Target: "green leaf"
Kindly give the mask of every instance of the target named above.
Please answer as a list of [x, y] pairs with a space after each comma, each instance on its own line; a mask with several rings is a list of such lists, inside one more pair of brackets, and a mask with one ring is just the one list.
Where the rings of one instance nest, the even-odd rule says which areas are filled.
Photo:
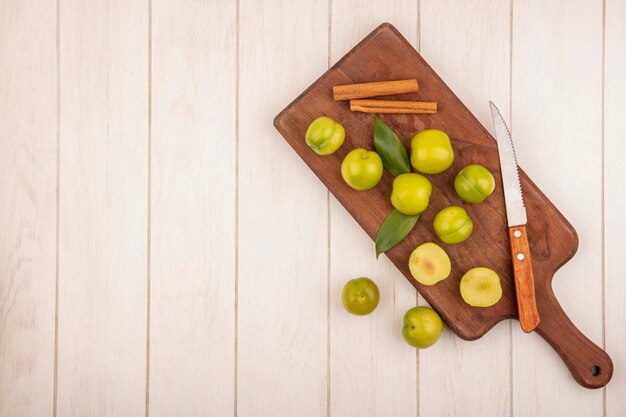
[[406, 215], [395, 209], [387, 216], [387, 217], [382, 224], [376, 236], [376, 255], [377, 257], [382, 253], [387, 251], [399, 244], [409, 233], [415, 225], [420, 215]]
[[384, 166], [392, 175], [397, 176], [401, 174], [410, 172], [411, 169], [408, 154], [406, 149], [398, 137], [381, 119], [377, 114], [374, 123], [374, 144], [377, 152], [381, 158]]

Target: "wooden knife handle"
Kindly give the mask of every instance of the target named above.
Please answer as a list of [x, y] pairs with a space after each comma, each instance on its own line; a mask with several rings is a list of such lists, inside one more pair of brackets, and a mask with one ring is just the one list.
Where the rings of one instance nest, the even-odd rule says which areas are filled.
[[531, 332], [536, 328], [540, 321], [536, 303], [534, 279], [531, 256], [529, 246], [525, 224], [521, 226], [514, 226], [509, 228], [509, 235], [517, 301], [519, 320], [523, 331], [527, 333]]

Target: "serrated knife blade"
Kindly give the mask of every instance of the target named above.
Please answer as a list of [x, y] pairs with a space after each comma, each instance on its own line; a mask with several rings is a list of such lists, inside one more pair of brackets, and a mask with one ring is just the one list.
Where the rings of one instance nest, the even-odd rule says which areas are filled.
[[501, 173], [507, 218], [509, 239], [510, 245], [519, 319], [522, 330], [527, 333], [533, 331], [538, 325], [540, 321], [535, 296], [534, 277], [531, 256], [526, 228], [527, 220], [527, 215], [524, 203], [518, 165], [512, 138], [509, 130], [498, 108], [490, 100], [490, 104], [500, 162]]
[[490, 101], [491, 112], [492, 116], [500, 161], [508, 225], [509, 227], [513, 226], [524, 225], [527, 223], [527, 218], [519, 174], [517, 159], [513, 142], [510, 132], [504, 120], [497, 107]]

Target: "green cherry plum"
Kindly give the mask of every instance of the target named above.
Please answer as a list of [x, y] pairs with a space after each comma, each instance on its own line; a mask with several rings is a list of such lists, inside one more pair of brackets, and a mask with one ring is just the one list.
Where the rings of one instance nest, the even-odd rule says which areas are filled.
[[422, 349], [430, 347], [438, 341], [443, 332], [443, 323], [439, 315], [433, 309], [423, 306], [419, 306], [411, 309], [406, 312], [403, 319], [403, 326], [402, 333], [403, 337], [408, 344], [414, 347]]
[[305, 141], [310, 148], [319, 155], [330, 155], [339, 149], [344, 142], [345, 136], [345, 132], [344, 128], [341, 124], [330, 118], [325, 116], [321, 116], [314, 120], [309, 126], [305, 135]]
[[347, 154], [342, 163], [341, 168], [341, 173], [343, 178], [348, 185], [354, 189], [359, 190], [367, 190], [372, 188], [377, 185], [382, 177], [383, 171], [383, 165], [380, 156], [375, 152], [360, 148], [356, 148]]
[[495, 181], [493, 176], [489, 170], [483, 166], [476, 164], [470, 164], [463, 168], [455, 177], [454, 186], [456, 192], [461, 199], [466, 202], [475, 204], [484, 201], [493, 191], [495, 187]]
[[455, 244], [465, 241], [471, 234], [473, 230], [473, 223], [466, 211], [462, 208], [457, 206], [451, 206], [443, 209], [436, 215], [433, 223], [433, 227], [437, 235], [444, 243]]
[[365, 277], [361, 277], [350, 280], [344, 285], [342, 293], [342, 302], [346, 310], [353, 314], [362, 316], [369, 314], [374, 311], [378, 304], [380, 299], [380, 295], [378, 287], [370, 278]]
[[399, 175], [395, 178], [392, 185], [391, 202], [394, 207], [399, 211], [407, 215], [416, 215], [421, 213], [427, 208], [432, 191], [432, 186], [429, 180], [425, 177], [419, 174], [413, 173], [407, 173]]
[[454, 160], [454, 153], [449, 136], [443, 131], [436, 129], [427, 129], [416, 134], [413, 138], [411, 144], [411, 153], [410, 160], [412, 165], [417, 171], [427, 174], [435, 174], [443, 172], [451, 166]]

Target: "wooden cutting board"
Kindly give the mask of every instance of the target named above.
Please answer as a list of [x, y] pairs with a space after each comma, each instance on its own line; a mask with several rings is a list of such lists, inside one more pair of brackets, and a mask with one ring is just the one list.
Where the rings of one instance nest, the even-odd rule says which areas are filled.
[[[453, 167], [440, 174], [427, 176], [434, 186], [428, 209], [421, 215], [415, 228], [401, 244], [386, 253], [389, 258], [459, 337], [468, 340], [478, 339], [503, 319], [516, 318], [517, 313], [499, 161], [495, 140], [402, 35], [391, 24], [383, 24], [371, 33], [290, 104], [275, 118], [274, 123], [280, 133], [373, 240], [392, 207], [389, 199], [393, 177], [386, 171], [378, 186], [368, 191], [355, 191], [344, 182], [340, 173], [341, 162], [348, 152], [358, 146], [373, 150], [373, 115], [351, 112], [347, 102], [334, 102], [332, 95], [332, 86], [361, 82], [417, 78], [420, 87], [418, 93], [401, 95], [397, 98], [438, 102], [438, 113], [434, 115], [384, 115], [383, 119], [400, 137], [408, 149], [414, 133], [429, 128], [442, 129], [450, 135], [455, 153]], [[536, 331], [558, 352], [577, 381], [587, 388], [598, 388], [606, 385], [612, 376], [613, 368], [611, 358], [577, 329], [564, 312], [554, 295], [551, 285], [553, 274], [576, 253], [579, 238], [572, 226], [522, 170], [521, 176], [528, 217], [527, 226], [534, 269], [537, 301], [541, 322]], [[430, 241], [439, 243], [450, 256], [453, 268], [449, 278], [433, 286], [422, 286], [411, 277], [407, 264], [409, 255], [417, 245]], [[487, 266], [498, 272], [502, 280], [503, 296], [497, 304], [487, 309], [468, 306], [460, 297], [459, 282], [465, 271], [478, 266]], [[453, 186], [454, 176], [461, 168], [470, 163], [477, 163], [489, 168], [496, 180], [495, 192], [482, 203], [475, 205], [465, 203], [455, 194]], [[474, 222], [474, 232], [468, 240], [459, 245], [446, 245], [438, 240], [432, 229], [433, 218], [438, 211], [450, 205], [458, 205], [465, 208]], [[319, 156], [309, 149], [304, 140], [307, 125], [322, 114], [339, 121], [346, 129], [346, 139], [342, 147], [332, 156]]]

